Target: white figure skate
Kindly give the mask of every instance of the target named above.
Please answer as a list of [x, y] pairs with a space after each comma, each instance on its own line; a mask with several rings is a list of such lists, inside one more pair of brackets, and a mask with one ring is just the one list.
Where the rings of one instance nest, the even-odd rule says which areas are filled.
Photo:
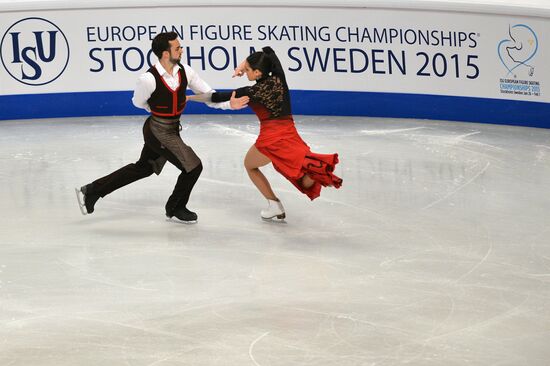
[[261, 216], [263, 220], [270, 221], [275, 219], [280, 220], [284, 220], [286, 216], [284, 208], [281, 202], [280, 201], [270, 200], [268, 198], [268, 205], [267, 209], [261, 210]]

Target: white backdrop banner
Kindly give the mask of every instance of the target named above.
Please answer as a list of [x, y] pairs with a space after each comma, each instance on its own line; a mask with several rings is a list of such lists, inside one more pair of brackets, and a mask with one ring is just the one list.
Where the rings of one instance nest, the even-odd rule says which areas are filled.
[[160, 32], [173, 31], [178, 33], [184, 48], [182, 62], [187, 63], [215, 88], [226, 89], [242, 86], [247, 80], [231, 78], [233, 68], [252, 51], [268, 45], [276, 50], [285, 68], [291, 89], [300, 90], [419, 94], [482, 98], [550, 103], [550, 93], [550, 55], [546, 35], [550, 33], [550, 20], [543, 18], [411, 10], [353, 8], [203, 7], [175, 7], [171, 8], [84, 9], [0, 13], [1, 58], [0, 75], [0, 95], [24, 95], [54, 93], [133, 90], [138, 75], [146, 70], [157, 59], [150, 52], [151, 39]]

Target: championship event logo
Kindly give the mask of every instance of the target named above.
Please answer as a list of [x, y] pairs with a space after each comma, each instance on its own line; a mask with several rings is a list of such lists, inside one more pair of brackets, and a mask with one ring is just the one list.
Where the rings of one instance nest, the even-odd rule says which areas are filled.
[[4, 67], [11, 77], [24, 84], [33, 86], [44, 85], [56, 80], [66, 69], [69, 59], [69, 44], [61, 29], [53, 23], [45, 19], [36, 17], [30, 17], [18, 21], [9, 27], [0, 41], [0, 58]]
[[506, 75], [500, 79], [500, 92], [504, 94], [526, 95], [540, 96], [540, 82], [533, 79], [535, 75], [535, 70], [534, 61], [539, 49], [539, 41], [536, 33], [530, 26], [523, 24], [517, 24], [509, 27], [507, 38], [500, 41], [498, 45], [498, 55], [502, 64], [506, 71]]

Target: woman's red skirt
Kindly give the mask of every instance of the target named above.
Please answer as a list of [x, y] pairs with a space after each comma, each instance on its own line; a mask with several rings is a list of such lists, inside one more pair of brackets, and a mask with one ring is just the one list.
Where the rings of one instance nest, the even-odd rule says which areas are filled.
[[[262, 121], [260, 127], [260, 133], [255, 143], [256, 148], [270, 159], [275, 169], [291, 182], [298, 189], [312, 200], [320, 196], [320, 192], [322, 187], [332, 186], [338, 189], [342, 184], [342, 179], [333, 174], [335, 166], [338, 162], [338, 154], [319, 154], [312, 152], [309, 147], [301, 138], [296, 130], [293, 119], [285, 119], [283, 120], [270, 120]], [[304, 189], [300, 183], [300, 179], [306, 174], [316, 182], [308, 189]]]

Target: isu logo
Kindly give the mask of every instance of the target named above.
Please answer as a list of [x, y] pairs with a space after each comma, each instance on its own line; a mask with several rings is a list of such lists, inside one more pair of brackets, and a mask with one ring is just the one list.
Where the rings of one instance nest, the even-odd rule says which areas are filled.
[[47, 84], [55, 80], [64, 72], [69, 60], [69, 47], [67, 39], [59, 27], [45, 19], [33, 17], [20, 20], [9, 27], [3, 36], [0, 45], [0, 58], [5, 69], [14, 79], [24, 84], [35, 86]]

